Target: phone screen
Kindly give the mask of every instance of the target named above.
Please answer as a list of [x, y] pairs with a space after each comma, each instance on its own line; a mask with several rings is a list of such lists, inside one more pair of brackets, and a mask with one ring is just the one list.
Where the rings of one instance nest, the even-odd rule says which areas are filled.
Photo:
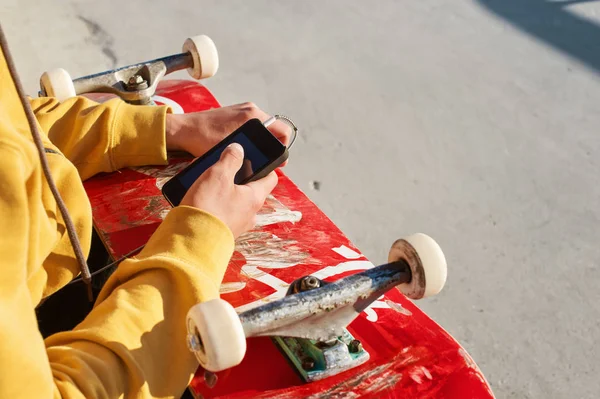
[[208, 169], [217, 163], [226, 147], [234, 142], [240, 144], [244, 150], [244, 159], [241, 167], [234, 177], [234, 184], [242, 184], [262, 178], [279, 166], [287, 159], [288, 153], [286, 147], [257, 119], [251, 119], [211, 149], [205, 154], [194, 161], [175, 176], [165, 183], [162, 189], [163, 195], [174, 206], [178, 206], [185, 194], [198, 178]]
[[234, 178], [234, 183], [239, 184], [267, 165], [270, 159], [254, 145], [243, 131], [228, 139], [222, 142], [216, 150], [212, 152], [195, 164], [183, 174], [177, 177], [179, 181], [187, 191], [200, 175], [217, 162], [225, 148], [232, 143], [239, 143], [244, 149], [244, 158], [243, 165]]

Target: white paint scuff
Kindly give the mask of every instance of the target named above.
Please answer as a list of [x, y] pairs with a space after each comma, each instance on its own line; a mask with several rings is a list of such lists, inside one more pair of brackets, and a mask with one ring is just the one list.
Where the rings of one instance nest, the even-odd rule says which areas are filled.
[[364, 256], [362, 256], [362, 255], [344, 245], [342, 245], [342, 246], [331, 249], [335, 252], [339, 254], [347, 259], [358, 259]]

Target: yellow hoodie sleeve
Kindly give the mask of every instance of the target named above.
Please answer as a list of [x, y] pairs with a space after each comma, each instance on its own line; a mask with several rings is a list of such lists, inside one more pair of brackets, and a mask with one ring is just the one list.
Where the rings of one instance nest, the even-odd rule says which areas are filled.
[[3, 124], [0, 111], [0, 139], [1, 161], [6, 167], [0, 168], [0, 179], [2, 190], [0, 197], [0, 261], [0, 398], [60, 398], [67, 399], [176, 397], [183, 392], [198, 364], [186, 347], [185, 316], [190, 307], [197, 303], [218, 297], [220, 285], [234, 248], [234, 240], [230, 229], [216, 217], [194, 208], [182, 206], [172, 209], [139, 255], [122, 263], [106, 283], [89, 315], [72, 331], [57, 333], [43, 340], [38, 329], [34, 309], [40, 298], [30, 290], [34, 277], [44, 273], [42, 248], [56, 232], [42, 204], [41, 190], [45, 186], [34, 146]]
[[29, 291], [26, 270], [32, 248], [28, 238], [29, 219], [28, 194], [22, 182], [28, 179], [31, 168], [23, 165], [16, 151], [2, 151], [6, 161], [13, 162], [11, 172], [0, 170], [0, 181], [16, 188], [3, 196], [0, 211], [3, 221], [0, 230], [4, 238], [1, 243], [2, 273], [0, 280], [0, 346], [0, 398], [62, 398], [67, 399], [180, 397], [198, 364], [186, 347], [185, 316], [190, 307], [199, 302], [219, 297], [218, 289], [234, 247], [232, 233], [220, 220], [195, 208], [179, 207], [172, 210], [137, 258], [124, 261], [106, 283], [93, 309], [83, 322], [71, 331], [54, 334], [43, 341], [37, 328], [33, 302]]
[[45, 98], [31, 99], [31, 106], [41, 127], [48, 135], [52, 143], [76, 166], [82, 179], [84, 180], [100, 172], [110, 172], [127, 166], [156, 165], [166, 164], [166, 149], [165, 138], [166, 114], [171, 110], [165, 106], [136, 106], [128, 104], [119, 99], [113, 99], [105, 103], [99, 104], [84, 97], [75, 97], [60, 103], [54, 98]]
[[55, 396], [67, 398], [169, 397], [174, 394], [182, 394], [198, 364], [192, 353], [186, 347], [185, 317], [190, 307], [199, 302], [217, 298], [219, 294], [219, 286], [233, 251], [234, 241], [231, 232], [220, 220], [194, 208], [178, 207], [171, 211], [138, 257], [122, 262], [104, 287], [93, 310], [83, 322], [70, 332], [58, 333], [46, 339], [47, 352], [57, 391]]

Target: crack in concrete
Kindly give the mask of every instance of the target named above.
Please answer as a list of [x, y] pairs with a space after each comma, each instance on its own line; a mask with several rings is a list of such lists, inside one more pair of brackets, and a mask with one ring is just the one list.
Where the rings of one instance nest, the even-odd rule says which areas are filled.
[[84, 22], [91, 36], [90, 41], [96, 45], [99, 46], [103, 54], [110, 60], [111, 64], [111, 68], [116, 68], [118, 61], [118, 59], [114, 50], [113, 51], [114, 38], [106, 31], [95, 21], [84, 17], [81, 15], [77, 15], [77, 18], [83, 22]]

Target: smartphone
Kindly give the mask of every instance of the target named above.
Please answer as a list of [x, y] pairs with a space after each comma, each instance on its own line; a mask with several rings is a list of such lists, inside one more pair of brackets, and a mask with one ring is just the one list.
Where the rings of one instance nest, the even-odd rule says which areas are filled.
[[204, 172], [218, 161], [224, 149], [232, 143], [239, 143], [244, 148], [244, 159], [242, 167], [235, 176], [234, 184], [244, 184], [265, 177], [283, 163], [288, 157], [287, 148], [257, 119], [251, 119], [203, 155], [194, 161], [183, 170], [166, 182], [162, 189], [163, 195], [172, 206], [178, 206], [188, 190], [192, 185]]

